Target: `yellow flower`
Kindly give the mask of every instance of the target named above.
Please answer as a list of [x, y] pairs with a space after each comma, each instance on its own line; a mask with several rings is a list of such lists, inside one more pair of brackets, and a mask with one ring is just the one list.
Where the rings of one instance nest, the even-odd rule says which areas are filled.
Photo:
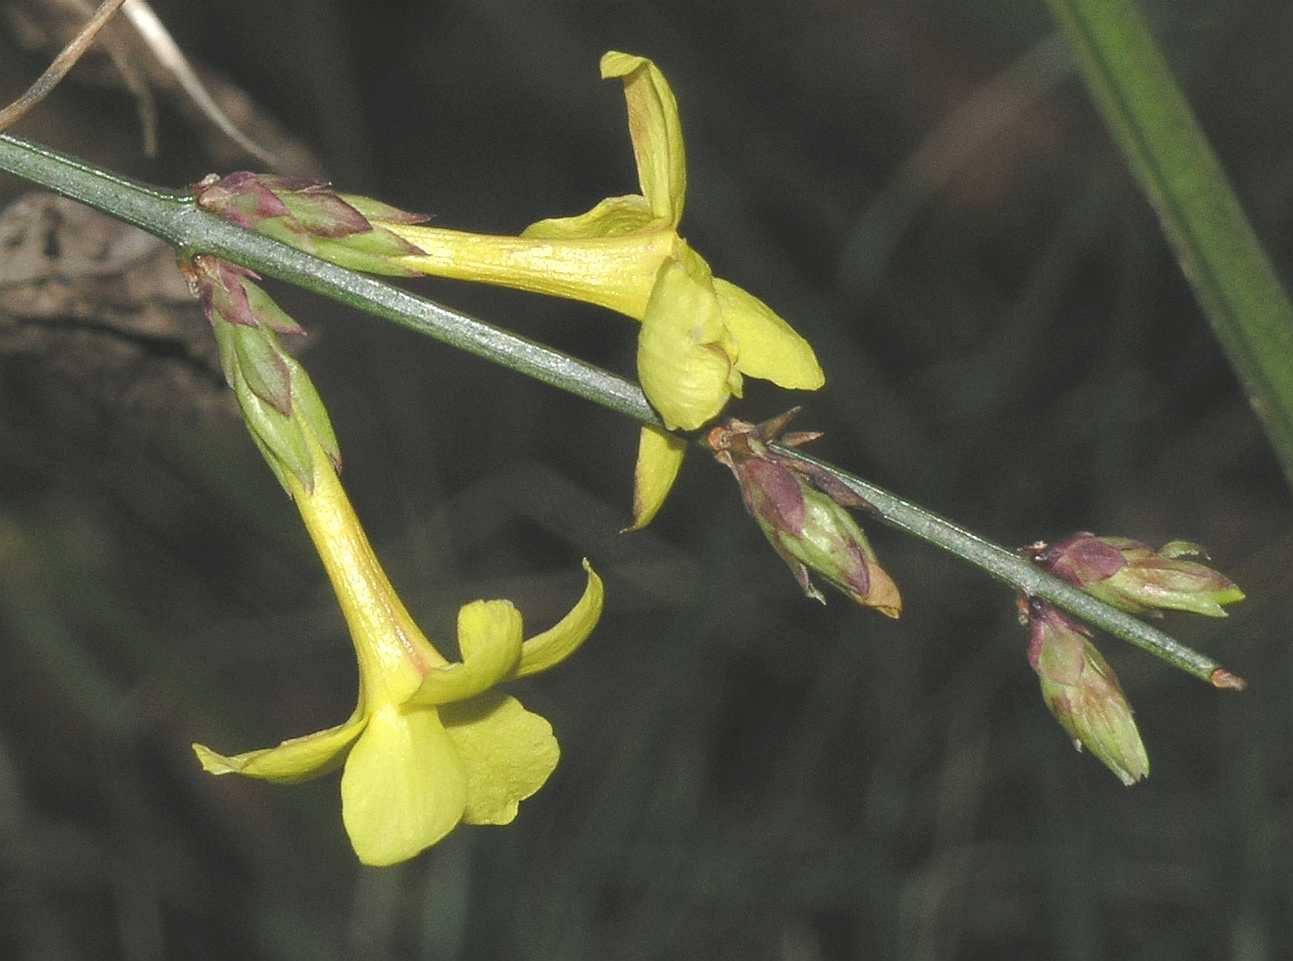
[[556, 766], [560, 750], [547, 721], [493, 688], [499, 683], [545, 670], [571, 654], [590, 633], [602, 612], [602, 583], [586, 561], [587, 587], [574, 608], [553, 628], [523, 641], [521, 615], [508, 600], [477, 600], [462, 607], [457, 618], [461, 662], [448, 663], [416, 626], [385, 575], [321, 446], [311, 437], [314, 483], [308, 491], [291, 472], [284, 475], [332, 583], [355, 645], [360, 677], [357, 707], [345, 723], [265, 749], [227, 757], [195, 743], [194, 748], [204, 768], [212, 774], [235, 773], [277, 782], [300, 782], [344, 765], [341, 788], [344, 825], [361, 862], [382, 866], [407, 859], [441, 839], [461, 821], [473, 824], [506, 824], [515, 817], [519, 802], [539, 790]]
[[[685, 153], [675, 98], [661, 71], [647, 58], [611, 51], [601, 58], [602, 78], [622, 78], [641, 193], [605, 199], [583, 215], [538, 221], [517, 237], [477, 235], [433, 227], [383, 223], [384, 227], [422, 250], [424, 254], [399, 258], [400, 265], [429, 274], [497, 284], [599, 304], [642, 322], [637, 353], [638, 373], [644, 392], [669, 429], [697, 429], [719, 413], [731, 395], [741, 396], [743, 374], [795, 389], [818, 389], [825, 379], [810, 345], [760, 299], [713, 275], [708, 265], [678, 233], [686, 189]], [[641, 435], [636, 478], [634, 529], [649, 522], [667, 495], [682, 461], [686, 442], [650, 426]]]

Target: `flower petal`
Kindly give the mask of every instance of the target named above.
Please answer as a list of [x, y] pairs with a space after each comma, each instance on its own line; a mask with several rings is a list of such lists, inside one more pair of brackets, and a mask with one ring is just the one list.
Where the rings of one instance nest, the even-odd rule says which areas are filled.
[[467, 789], [463, 821], [474, 824], [507, 824], [515, 818], [519, 802], [539, 791], [556, 766], [560, 752], [550, 724], [542, 717], [526, 710], [514, 698], [493, 692], [480, 698], [446, 707], [443, 713], [444, 724], [465, 770]]
[[735, 350], [723, 325], [720, 308], [707, 267], [697, 255], [666, 261], [660, 269], [645, 312], [639, 338], [637, 360], [639, 377], [645, 394], [669, 428], [695, 429], [717, 415], [732, 393], [739, 393], [740, 377], [733, 364]]
[[642, 191], [656, 216], [667, 218], [672, 227], [676, 227], [682, 216], [686, 187], [685, 152], [676, 101], [669, 85], [662, 73], [649, 59], [611, 50], [602, 56], [600, 67], [602, 79], [623, 78], [629, 125]]
[[341, 782], [344, 824], [358, 858], [367, 865], [386, 865], [406, 860], [441, 839], [460, 822], [467, 798], [467, 781], [463, 764], [435, 709], [431, 708], [402, 709], [390, 704], [373, 714], [365, 731], [350, 753]]
[[575, 605], [557, 624], [523, 642], [519, 661], [511, 676], [519, 678], [549, 669], [569, 657], [589, 636], [601, 616], [604, 600], [603, 582], [585, 558], [582, 565], [587, 574], [587, 584], [582, 596]]
[[672, 230], [672, 226], [655, 215], [641, 194], [606, 198], [584, 214], [570, 217], [544, 219], [530, 225], [520, 235], [525, 238], [563, 240], [615, 237], [648, 230], [654, 227], [664, 231]]
[[739, 347], [737, 365], [741, 372], [750, 376], [771, 381], [784, 388], [814, 390], [824, 386], [825, 378], [811, 346], [766, 304], [743, 289], [717, 277], [713, 282], [714, 290], [722, 310], [722, 321], [736, 339]]
[[653, 426], [643, 426], [640, 435], [639, 450], [635, 470], [635, 481], [632, 524], [625, 531], [639, 530], [651, 522], [663, 504], [675, 481], [685, 455], [687, 443], [684, 439]]
[[308, 735], [283, 741], [277, 747], [257, 750], [233, 756], [222, 755], [201, 744], [192, 744], [193, 748], [204, 769], [209, 773], [219, 775], [232, 773], [280, 783], [296, 783], [327, 773], [339, 766], [346, 750], [365, 728], [367, 717], [357, 712], [343, 724]]
[[460, 607], [458, 618], [459, 645], [464, 661], [431, 670], [424, 679], [421, 686], [406, 703], [425, 705], [440, 705], [473, 697], [487, 690], [512, 674], [520, 657], [522, 642], [522, 617], [509, 600], [478, 600]]

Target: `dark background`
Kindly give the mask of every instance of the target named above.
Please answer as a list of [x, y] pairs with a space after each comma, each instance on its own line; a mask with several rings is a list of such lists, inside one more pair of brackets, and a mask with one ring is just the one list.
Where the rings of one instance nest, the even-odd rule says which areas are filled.
[[[1290, 945], [1290, 499], [1271, 453], [1154, 220], [1087, 99], [1040, 2], [465, 2], [371, 3], [157, 0], [155, 8], [246, 128], [289, 161], [459, 228], [505, 233], [636, 188], [619, 84], [596, 79], [599, 54], [611, 47], [653, 56], [676, 89], [687, 139], [690, 185], [682, 231], [720, 274], [764, 297], [816, 345], [829, 379], [802, 420], [828, 432], [816, 452], [1008, 546], [1088, 528], [1147, 540], [1199, 540], [1250, 596], [1225, 622], [1169, 617], [1166, 628], [1253, 681], [1246, 695], [1220, 694], [1109, 637], [1101, 642], [1138, 712], [1154, 775], [1130, 791], [1069, 745], [1041, 703], [1008, 592], [981, 573], [888, 529], [871, 533], [908, 606], [895, 624], [833, 596], [825, 609], [805, 600], [743, 512], [729, 476], [693, 454], [667, 507], [647, 532], [625, 536], [636, 428], [615, 415], [404, 331], [295, 291], [276, 291], [311, 332], [304, 359], [329, 404], [347, 460], [346, 482], [392, 577], [431, 636], [450, 649], [456, 607], [476, 597], [510, 596], [539, 629], [575, 599], [583, 554], [605, 575], [610, 599], [599, 630], [574, 660], [517, 691], [556, 726], [564, 752], [558, 772], [508, 829], [464, 828], [417, 860], [389, 870], [359, 868], [341, 830], [336, 776], [293, 789], [203, 775], [188, 743], [244, 750], [337, 723], [352, 708], [356, 675], [344, 627], [296, 517], [246, 436], [214, 371], [201, 320], [176, 289], [162, 250], [125, 280], [52, 275], [0, 288], [0, 958], [25, 959], [958, 959], [1281, 959]], [[1145, 6], [1281, 275], [1289, 275], [1293, 13], [1286, 3], [1192, 0]], [[127, 67], [152, 80], [161, 114], [159, 155], [146, 159], [134, 99], [106, 59], [89, 61], [17, 132], [142, 179], [173, 186], [252, 164], [172, 91], [127, 31], [117, 31]], [[430, 279], [414, 285], [428, 295], [611, 368], [631, 373], [636, 326], [596, 308]], [[67, 6], [21, 0], [0, 16], [0, 100], [15, 96], [45, 63]], [[61, 206], [45, 216], [51, 263], [100, 235]], [[760, 420], [793, 401], [758, 384], [730, 411]], [[0, 175], [0, 201], [26, 188]]]

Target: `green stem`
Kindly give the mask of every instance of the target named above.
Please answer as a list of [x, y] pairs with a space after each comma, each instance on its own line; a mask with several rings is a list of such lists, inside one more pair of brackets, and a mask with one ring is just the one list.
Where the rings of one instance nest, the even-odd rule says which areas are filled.
[[882, 521], [935, 545], [981, 569], [1026, 595], [1043, 598], [1094, 626], [1099, 627], [1197, 677], [1221, 688], [1243, 689], [1244, 683], [1214, 660], [1183, 645], [1156, 628], [1040, 570], [1028, 560], [886, 490], [793, 448], [772, 445], [780, 455], [819, 466], [869, 503]]
[[[0, 168], [135, 225], [178, 248], [182, 256], [208, 253], [310, 290], [391, 321], [594, 402], [646, 424], [661, 424], [637, 385], [611, 373], [369, 277], [335, 266], [196, 209], [190, 196], [147, 187], [105, 173], [83, 163], [6, 135], [0, 135]], [[874, 485], [797, 451], [782, 449], [782, 453], [821, 465], [869, 502], [880, 520], [952, 553], [1024, 593], [1044, 599], [1218, 687], [1234, 687], [1237, 680], [1214, 661], [1175, 642], [1166, 635], [1039, 570], [1024, 559]]]
[[1293, 333], [1293, 309], [1212, 148], [1158, 48], [1134, 0], [1046, 0], [1076, 54], [1083, 77], [1130, 166], [1155, 209], [1199, 301], [1266, 430], [1287, 479], [1293, 484]]
[[659, 423], [639, 388], [596, 367], [374, 279], [334, 265], [237, 226], [197, 208], [190, 195], [152, 188], [104, 172], [75, 159], [8, 135], [0, 134], [0, 168], [143, 229], [175, 247], [182, 257], [211, 254], [347, 304], [630, 416], [651, 423]]

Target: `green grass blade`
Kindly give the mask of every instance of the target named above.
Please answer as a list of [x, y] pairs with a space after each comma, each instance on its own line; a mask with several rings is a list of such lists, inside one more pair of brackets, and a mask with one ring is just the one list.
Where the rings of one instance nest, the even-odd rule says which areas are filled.
[[1267, 433], [1287, 479], [1293, 485], [1293, 309], [1213, 150], [1133, 0], [1047, 0], [1075, 53], [1085, 81], [1130, 166], [1153, 205], [1210, 322]]

